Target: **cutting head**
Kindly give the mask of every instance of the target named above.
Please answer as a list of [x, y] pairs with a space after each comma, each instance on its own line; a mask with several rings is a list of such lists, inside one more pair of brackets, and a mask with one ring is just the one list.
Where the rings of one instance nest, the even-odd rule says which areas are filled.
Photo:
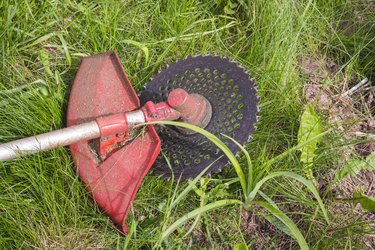
[[[177, 88], [182, 88], [190, 94], [200, 94], [208, 100], [212, 108], [212, 117], [205, 129], [222, 139], [232, 152], [238, 152], [239, 148], [231, 141], [224, 138], [222, 134], [230, 136], [243, 145], [251, 138], [249, 133], [254, 132], [258, 109], [257, 105], [258, 99], [256, 95], [257, 91], [254, 85], [255, 81], [236, 63], [228, 59], [217, 56], [199, 56], [190, 57], [171, 65], [154, 77], [150, 83], [145, 86], [145, 90], [141, 92], [140, 97], [142, 106], [146, 101], [162, 102], [167, 100], [168, 93]], [[217, 172], [229, 162], [225, 156], [218, 159], [223, 153], [216, 146], [205, 137], [199, 134], [186, 134], [173, 127], [158, 126], [157, 131], [162, 143], [162, 148], [170, 160], [174, 175], [187, 179], [196, 176], [210, 164], [217, 160], [210, 169], [210, 172]], [[159, 175], [170, 176], [171, 172], [163, 156], [159, 155], [153, 169]]]
[[[92, 194], [99, 207], [110, 216], [115, 223], [121, 228], [123, 232], [127, 232], [125, 221], [141, 182], [156, 158], [160, 150], [160, 140], [153, 127], [148, 125], [142, 136], [138, 136], [130, 142], [115, 150], [103, 161], [99, 159], [94, 145], [98, 144], [97, 140], [89, 141], [81, 141], [70, 146], [77, 171], [81, 179]], [[118, 57], [114, 51], [103, 53], [83, 58], [75, 79], [70, 96], [67, 115], [67, 124], [71, 126], [94, 120], [99, 117], [131, 111], [139, 109], [139, 100], [126, 74]], [[109, 139], [102, 136], [99, 141], [108, 141]]]

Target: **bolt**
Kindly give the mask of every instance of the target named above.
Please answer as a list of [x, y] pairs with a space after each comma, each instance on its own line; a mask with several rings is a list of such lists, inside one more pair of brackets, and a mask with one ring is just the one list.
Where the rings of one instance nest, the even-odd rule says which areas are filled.
[[180, 112], [183, 117], [188, 117], [192, 116], [196, 111], [197, 113], [197, 103], [194, 98], [192, 98], [184, 89], [178, 88], [177, 88], [170, 93], [167, 101], [170, 106], [179, 112]]

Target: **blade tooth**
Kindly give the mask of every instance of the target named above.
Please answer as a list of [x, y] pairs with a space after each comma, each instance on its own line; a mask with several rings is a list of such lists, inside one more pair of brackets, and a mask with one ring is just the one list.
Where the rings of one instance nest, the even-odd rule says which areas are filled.
[[256, 95], [258, 99], [258, 101], [260, 101], [259, 90], [259, 86], [255, 80], [255, 78], [252, 78], [251, 80], [253, 83], [253, 87], [256, 92]]
[[254, 87], [255, 91], [256, 91], [255, 95], [257, 99], [257, 103], [260, 103], [261, 101], [261, 97], [259, 95], [259, 86], [255, 84]]
[[[194, 56], [196, 57], [212, 57], [221, 58], [225, 60], [223, 63], [227, 62], [228, 66], [234, 67], [235, 66], [241, 68], [242, 68], [244, 73], [250, 76], [252, 74], [247, 70], [246, 70], [245, 66], [241, 64], [236, 60], [229, 60], [231, 59], [225, 56], [220, 56], [219, 54], [209, 55], [211, 54], [200, 55], [202, 54], [198, 54]], [[262, 99], [258, 96], [258, 90], [259, 92], [258, 86], [255, 85], [255, 79], [251, 77], [250, 81], [254, 84], [254, 88], [256, 92], [258, 102]], [[223, 168], [227, 166], [230, 163], [229, 160], [227, 164], [221, 164], [221, 166], [214, 172], [222, 172]], [[195, 57], [190, 55], [186, 55], [185, 59], [181, 59], [181, 58], [177, 59], [175, 63], [191, 58]], [[167, 174], [161, 174], [157, 177], [163, 178], [162, 177], [166, 178], [166, 176], [169, 181], [171, 177], [171, 176]], [[190, 175], [186, 173], [185, 176], [187, 176], [182, 178], [186, 180], [189, 176], [190, 177], [194, 175], [194, 173], [191, 173]], [[261, 111], [261, 106], [256, 106], [257, 112]], [[253, 138], [250, 134], [247, 141], [249, 141], [253, 139]], [[162, 68], [161, 67], [159, 70], [159, 74], [164, 72]], [[210, 175], [212, 171], [208, 171], [205, 176]], [[239, 153], [240, 152], [236, 152], [236, 157], [238, 157]], [[172, 64], [171, 65], [167, 64], [166, 67], [169, 68]], [[257, 121], [258, 121], [260, 116], [256, 116]], [[254, 129], [256, 130], [257, 128], [254, 124]], [[151, 78], [151, 81], [154, 81], [154, 78]], [[146, 86], [151, 83], [146, 83], [145, 86]], [[244, 146], [246, 147], [246, 143]]]
[[252, 140], [253, 138], [253, 136], [249, 135], [247, 141], [248, 142]]
[[261, 117], [262, 116], [256, 116], [256, 121], [259, 122], [259, 121]]
[[241, 64], [238, 60], [234, 59], [229, 62], [233, 63], [238, 67], [243, 69], [246, 68], [242, 65], [244, 64]]
[[[224, 164], [224, 166], [220, 166], [215, 172], [215, 173], [219, 173], [223, 171], [221, 170], [229, 164], [227, 163], [228, 164]], [[211, 171], [208, 173], [211, 174]]]
[[218, 172], [222, 172], [223, 169], [230, 164], [232, 163], [228, 160], [225, 165], [224, 163], [219, 169]]

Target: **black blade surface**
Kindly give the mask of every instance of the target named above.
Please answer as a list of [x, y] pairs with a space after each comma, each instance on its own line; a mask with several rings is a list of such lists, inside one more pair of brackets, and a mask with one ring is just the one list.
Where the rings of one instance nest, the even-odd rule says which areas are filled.
[[[161, 102], [167, 100], [168, 93], [177, 88], [184, 88], [189, 94], [196, 93], [202, 95], [212, 104], [212, 119], [205, 129], [222, 139], [233, 153], [239, 152], [239, 147], [231, 141], [225, 138], [221, 134], [230, 136], [243, 145], [251, 138], [249, 134], [255, 130], [256, 115], [258, 110], [255, 83], [244, 70], [235, 63], [219, 56], [199, 56], [190, 57], [171, 65], [154, 77], [141, 93], [140, 98], [142, 106], [146, 101]], [[162, 149], [169, 158], [176, 178], [181, 175], [183, 179], [194, 177], [223, 154], [216, 146], [205, 137], [199, 134], [188, 135], [180, 133], [175, 127], [155, 126], [162, 141]], [[169, 177], [171, 172], [163, 156], [159, 155], [153, 168], [156, 174]], [[229, 162], [225, 155], [213, 164], [209, 172], [217, 172]]]

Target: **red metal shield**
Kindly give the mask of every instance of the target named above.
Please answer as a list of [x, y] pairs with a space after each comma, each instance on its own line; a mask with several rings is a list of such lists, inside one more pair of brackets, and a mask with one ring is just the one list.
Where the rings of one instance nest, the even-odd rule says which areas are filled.
[[[116, 225], [120, 226], [123, 232], [127, 232], [125, 221], [136, 193], [144, 177], [160, 152], [160, 140], [153, 127], [148, 125], [145, 133], [119, 149], [102, 162], [98, 158], [91, 146], [89, 141], [80, 142], [71, 146], [71, 150], [79, 176], [92, 194], [100, 208], [112, 218]], [[67, 115], [67, 125], [69, 126], [93, 120], [101, 116], [140, 109], [139, 99], [128, 79], [119, 59], [115, 52], [107, 52], [84, 58], [81, 63], [71, 91]]]

